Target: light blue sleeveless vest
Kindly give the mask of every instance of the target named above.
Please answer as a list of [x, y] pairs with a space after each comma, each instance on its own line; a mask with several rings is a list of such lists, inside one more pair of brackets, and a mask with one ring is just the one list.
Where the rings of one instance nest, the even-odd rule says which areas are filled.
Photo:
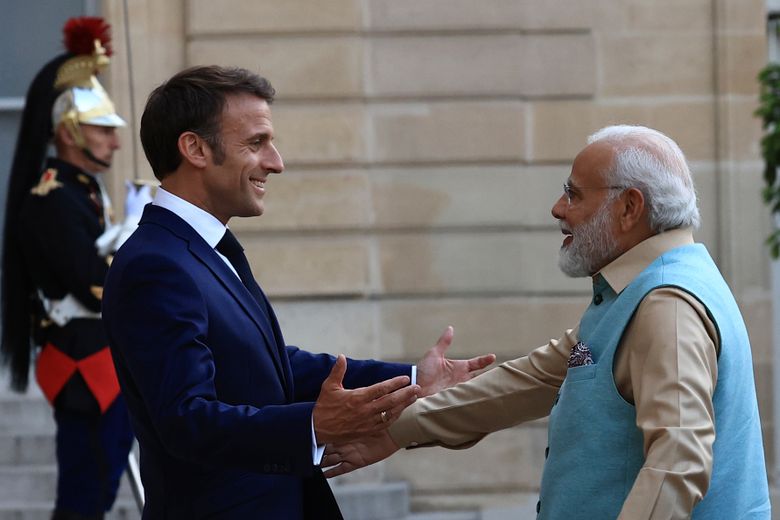
[[537, 518], [547, 520], [605, 520], [617, 517], [643, 463], [643, 437], [635, 422], [635, 408], [621, 397], [615, 385], [612, 368], [614, 355], [628, 322], [647, 293], [658, 287], [673, 286], [689, 292], [703, 303], [719, 332], [720, 346], [717, 384], [713, 399], [716, 435], [711, 483], [705, 497], [694, 509], [692, 518], [698, 520], [764, 520], [770, 518], [769, 497], [749, 340], [741, 315], [732, 294], [703, 245], [695, 244], [674, 249], [660, 256], [619, 294], [615, 293], [601, 276], [594, 285], [594, 299], [580, 321], [579, 339], [591, 349], [594, 364], [570, 368], [550, 414], [547, 458], [542, 479]]

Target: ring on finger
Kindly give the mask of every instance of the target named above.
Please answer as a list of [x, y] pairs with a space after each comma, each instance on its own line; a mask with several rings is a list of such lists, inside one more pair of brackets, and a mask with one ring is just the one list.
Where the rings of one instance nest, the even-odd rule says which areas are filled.
[[381, 411], [380, 414], [381, 421], [384, 423], [388, 422], [390, 414], [386, 411]]

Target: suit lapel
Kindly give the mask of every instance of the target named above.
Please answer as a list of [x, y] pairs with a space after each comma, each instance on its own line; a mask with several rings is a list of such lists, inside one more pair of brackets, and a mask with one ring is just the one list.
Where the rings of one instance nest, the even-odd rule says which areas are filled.
[[[265, 339], [265, 343], [287, 394], [290, 399], [290, 385], [287, 379], [280, 356], [284, 345], [277, 345], [274, 325], [271, 318], [256, 300], [240, 280], [218, 255], [192, 227], [179, 217], [167, 209], [149, 204], [145, 209], [140, 224], [153, 223], [163, 226], [174, 234], [188, 242], [190, 252], [207, 267], [239, 304], [261, 332]], [[265, 300], [269, 313], [273, 316], [270, 304]]]

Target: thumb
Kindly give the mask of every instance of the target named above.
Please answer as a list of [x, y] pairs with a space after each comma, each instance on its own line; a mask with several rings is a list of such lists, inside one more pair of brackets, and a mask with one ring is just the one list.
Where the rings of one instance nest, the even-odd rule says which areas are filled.
[[443, 356], [446, 351], [450, 346], [453, 340], [454, 334], [454, 330], [452, 326], [448, 326], [438, 339], [436, 344], [433, 348], [437, 353]]
[[347, 364], [346, 357], [341, 353], [337, 358], [335, 363], [331, 370], [331, 372], [323, 383], [323, 386], [330, 386], [332, 385], [341, 388], [344, 376], [346, 372]]

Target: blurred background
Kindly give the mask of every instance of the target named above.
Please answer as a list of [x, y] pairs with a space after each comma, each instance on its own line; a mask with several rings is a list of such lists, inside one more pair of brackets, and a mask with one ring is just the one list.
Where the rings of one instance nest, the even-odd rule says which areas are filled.
[[[213, 64], [244, 66], [269, 78], [279, 93], [273, 108], [277, 144], [288, 168], [269, 182], [264, 217], [230, 222], [246, 249], [255, 274], [274, 303], [288, 343], [351, 356], [416, 361], [449, 323], [455, 327], [454, 358], [494, 351], [501, 361], [522, 355], [574, 325], [589, 299], [590, 281], [566, 279], [556, 268], [561, 235], [549, 212], [587, 135], [605, 125], [622, 123], [652, 126], [676, 140], [688, 157], [697, 184], [703, 223], [695, 237], [709, 248], [739, 301], [750, 333], [771, 485], [777, 484], [775, 386], [780, 386], [780, 356], [773, 324], [773, 268], [764, 240], [773, 228], [770, 212], [762, 202], [761, 121], [752, 114], [758, 106], [758, 72], [772, 59], [779, 59], [774, 14], [780, 12], [780, 2], [765, 0], [355, 0], [39, 0], [35, 2], [0, 0], [0, 194], [3, 198], [26, 88], [39, 67], [61, 50], [61, 28], [68, 16], [103, 15], [113, 27], [114, 58], [102, 80], [128, 122], [109, 182], [113, 200], [121, 205], [124, 179], [153, 179], [137, 139], [137, 123], [150, 90], [186, 65]], [[337, 494], [350, 518], [488, 519], [533, 518], [546, 443], [546, 422], [540, 421], [491, 435], [469, 451], [426, 449], [401, 453], [385, 462], [336, 480]], [[49, 410], [35, 393], [16, 397], [3, 388], [0, 403], [0, 518], [34, 518], [22, 511], [22, 488], [41, 485], [38, 498], [54, 485], [53, 449], [47, 423]], [[136, 518], [127, 490], [116, 515]]]

